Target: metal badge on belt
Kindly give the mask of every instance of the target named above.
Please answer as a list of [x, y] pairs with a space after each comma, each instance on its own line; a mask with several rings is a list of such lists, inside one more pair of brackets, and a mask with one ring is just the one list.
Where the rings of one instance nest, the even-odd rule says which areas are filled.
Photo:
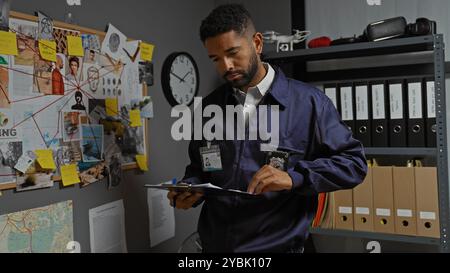
[[268, 152], [267, 153], [266, 164], [283, 171], [287, 171], [288, 160], [289, 158], [289, 153], [280, 151], [270, 151]]

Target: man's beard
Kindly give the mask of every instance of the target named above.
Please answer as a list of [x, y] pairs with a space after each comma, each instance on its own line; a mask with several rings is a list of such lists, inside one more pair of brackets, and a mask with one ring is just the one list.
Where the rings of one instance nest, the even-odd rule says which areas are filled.
[[[240, 89], [249, 85], [255, 76], [257, 72], [258, 68], [258, 58], [256, 52], [253, 53], [250, 59], [248, 68], [246, 70], [242, 70], [228, 71], [224, 74], [223, 78], [228, 82], [235, 88], [239, 88]], [[230, 81], [227, 77], [232, 74], [240, 74], [241, 78], [237, 80]]]

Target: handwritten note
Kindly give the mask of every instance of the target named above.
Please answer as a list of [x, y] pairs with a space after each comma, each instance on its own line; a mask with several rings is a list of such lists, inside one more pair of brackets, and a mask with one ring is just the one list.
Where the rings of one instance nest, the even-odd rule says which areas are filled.
[[67, 36], [68, 48], [68, 52], [70, 56], [84, 56], [84, 51], [82, 43], [82, 39], [81, 37], [71, 36]]
[[61, 166], [61, 170], [60, 168], [61, 173], [63, 186], [69, 186], [80, 183], [80, 179], [78, 174], [77, 167], [75, 164], [73, 164], [69, 165]]
[[53, 151], [51, 150], [36, 150], [35, 153], [37, 157], [37, 161], [41, 168], [50, 170], [54, 170], [56, 169], [56, 165], [53, 158]]
[[141, 59], [144, 61], [148, 61], [151, 62], [153, 58], [154, 45], [142, 42], [140, 44], [141, 55]]
[[49, 61], [56, 62], [56, 45], [55, 41], [45, 40], [39, 40], [39, 51], [42, 59]]
[[17, 40], [16, 33], [7, 32], [3, 31], [0, 31], [0, 54], [9, 55], [13, 55], [17, 56], [18, 54]]

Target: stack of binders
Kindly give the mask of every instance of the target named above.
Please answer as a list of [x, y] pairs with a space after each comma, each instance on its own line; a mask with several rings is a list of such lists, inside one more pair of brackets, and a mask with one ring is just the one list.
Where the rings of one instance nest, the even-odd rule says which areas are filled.
[[364, 147], [436, 147], [437, 138], [435, 90], [434, 80], [430, 78], [412, 78], [408, 79], [402, 79], [332, 83], [320, 86], [333, 103], [340, 114], [343, 121], [353, 133], [355, 138], [361, 141]]

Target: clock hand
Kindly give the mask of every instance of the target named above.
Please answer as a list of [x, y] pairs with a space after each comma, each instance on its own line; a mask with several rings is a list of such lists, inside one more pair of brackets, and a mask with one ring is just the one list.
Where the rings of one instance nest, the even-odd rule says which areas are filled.
[[187, 74], [186, 72], [186, 75], [182, 78], [184, 82], [185, 77], [186, 78], [189, 74], [191, 74], [190, 70]]
[[177, 75], [172, 72], [169, 72], [181, 81], [179, 82], [184, 82], [184, 79], [183, 79]]

